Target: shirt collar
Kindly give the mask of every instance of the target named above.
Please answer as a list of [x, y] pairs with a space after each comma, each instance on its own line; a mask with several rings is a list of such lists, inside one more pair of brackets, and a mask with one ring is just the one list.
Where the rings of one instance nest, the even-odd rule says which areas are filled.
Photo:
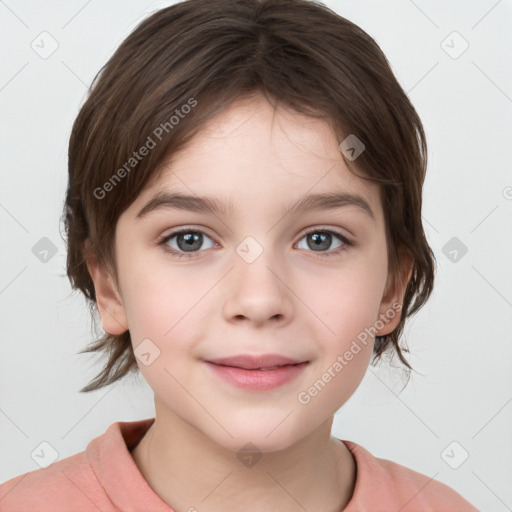
[[130, 452], [144, 435], [155, 420], [154, 418], [131, 422], [117, 422], [111, 425], [103, 435], [94, 439], [87, 445], [86, 453], [95, 474], [111, 500], [118, 509], [128, 512], [139, 512], [143, 510], [150, 510], [154, 512], [174, 512], [171, 508], [155, 493], [139, 470], [132, 457]]
[[[94, 439], [87, 445], [86, 453], [93, 470], [101, 484], [116, 507], [127, 512], [139, 512], [143, 510], [152, 510], [152, 512], [173, 512], [172, 508], [167, 505], [150, 486], [135, 463], [130, 452], [142, 438], [154, 422], [156, 418], [150, 418], [142, 420], [129, 422], [117, 422], [111, 425], [104, 434]], [[353, 495], [343, 512], [355, 512], [372, 504], [368, 502], [369, 496], [366, 490], [371, 489], [371, 495], [379, 496], [379, 489], [388, 491], [384, 472], [378, 471], [378, 467], [372, 464], [373, 456], [361, 446], [351, 441], [339, 440], [345, 444], [352, 454], [356, 463], [356, 482]]]

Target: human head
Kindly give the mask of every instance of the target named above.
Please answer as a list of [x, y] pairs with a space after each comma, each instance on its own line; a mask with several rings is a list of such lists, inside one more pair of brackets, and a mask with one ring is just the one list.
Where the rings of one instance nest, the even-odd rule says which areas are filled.
[[[128, 36], [94, 80], [91, 91], [74, 124], [69, 144], [69, 183], [66, 198], [65, 222], [68, 247], [67, 272], [73, 287], [84, 293], [93, 312], [96, 307], [95, 289], [86, 262], [87, 257], [93, 257], [118, 281], [114, 240], [118, 218], [162, 171], [162, 163], [189, 143], [208, 121], [227, 109], [236, 100], [260, 91], [275, 106], [281, 105], [310, 117], [327, 121], [342, 142], [351, 133], [365, 144], [365, 149], [353, 162], [344, 156], [345, 163], [355, 175], [378, 184], [385, 220], [389, 272], [398, 282], [403, 259], [411, 257], [413, 264], [404, 297], [399, 325], [375, 346], [375, 362], [387, 351], [394, 351], [408, 368], [398, 343], [406, 319], [422, 307], [433, 290], [434, 257], [425, 237], [421, 220], [422, 190], [427, 164], [426, 140], [420, 119], [393, 74], [387, 60], [374, 40], [360, 28], [320, 4], [301, 0], [221, 0], [217, 1], [189, 0], [159, 11], [144, 21]], [[81, 391], [90, 391], [112, 383], [137, 368], [129, 331], [120, 334], [103, 336], [87, 350], [108, 353], [107, 365], [93, 382]], [[149, 149], [144, 157], [133, 157], [133, 153], [146, 145]]]

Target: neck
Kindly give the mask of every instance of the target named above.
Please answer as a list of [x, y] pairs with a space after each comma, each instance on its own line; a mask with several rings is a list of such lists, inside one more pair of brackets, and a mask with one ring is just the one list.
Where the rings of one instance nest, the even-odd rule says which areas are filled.
[[342, 442], [330, 436], [332, 417], [312, 433], [286, 449], [241, 459], [232, 451], [220, 446], [190, 424], [183, 422], [179, 417], [165, 415], [161, 418], [157, 415], [154, 423], [132, 452], [135, 463], [149, 484], [165, 503], [177, 510], [219, 512], [228, 509], [232, 512], [246, 511], [249, 503], [252, 512], [275, 510], [295, 512], [301, 509], [323, 512], [338, 512], [343, 510], [353, 494], [356, 478], [356, 466], [351, 453]]

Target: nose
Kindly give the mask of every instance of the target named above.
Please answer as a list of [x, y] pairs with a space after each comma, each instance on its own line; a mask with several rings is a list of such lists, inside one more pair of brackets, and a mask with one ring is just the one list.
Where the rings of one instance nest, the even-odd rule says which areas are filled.
[[229, 274], [225, 284], [226, 290], [224, 309], [224, 313], [227, 319], [238, 322], [244, 321], [259, 326], [269, 321], [278, 322], [280, 326], [289, 322], [293, 312], [292, 292], [289, 283], [289, 277], [271, 250], [263, 250], [255, 256], [255, 247], [248, 246], [249, 250], [244, 252], [243, 243], [234, 255], [234, 267]]

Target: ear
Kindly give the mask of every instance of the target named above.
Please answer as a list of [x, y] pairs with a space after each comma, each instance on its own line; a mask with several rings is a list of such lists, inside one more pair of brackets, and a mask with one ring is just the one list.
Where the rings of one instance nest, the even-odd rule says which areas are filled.
[[112, 335], [119, 335], [128, 330], [128, 325], [125, 310], [120, 296], [113, 278], [109, 272], [99, 263], [95, 255], [87, 256], [86, 264], [94, 284], [95, 293], [98, 310], [104, 331]]
[[381, 329], [377, 330], [376, 335], [381, 336], [391, 333], [396, 328], [400, 321], [402, 314], [402, 307], [407, 285], [410, 279], [412, 272], [414, 260], [410, 253], [403, 251], [399, 253], [400, 261], [399, 271], [397, 276], [393, 276], [389, 273], [379, 310], [379, 319], [383, 320], [385, 324]]

